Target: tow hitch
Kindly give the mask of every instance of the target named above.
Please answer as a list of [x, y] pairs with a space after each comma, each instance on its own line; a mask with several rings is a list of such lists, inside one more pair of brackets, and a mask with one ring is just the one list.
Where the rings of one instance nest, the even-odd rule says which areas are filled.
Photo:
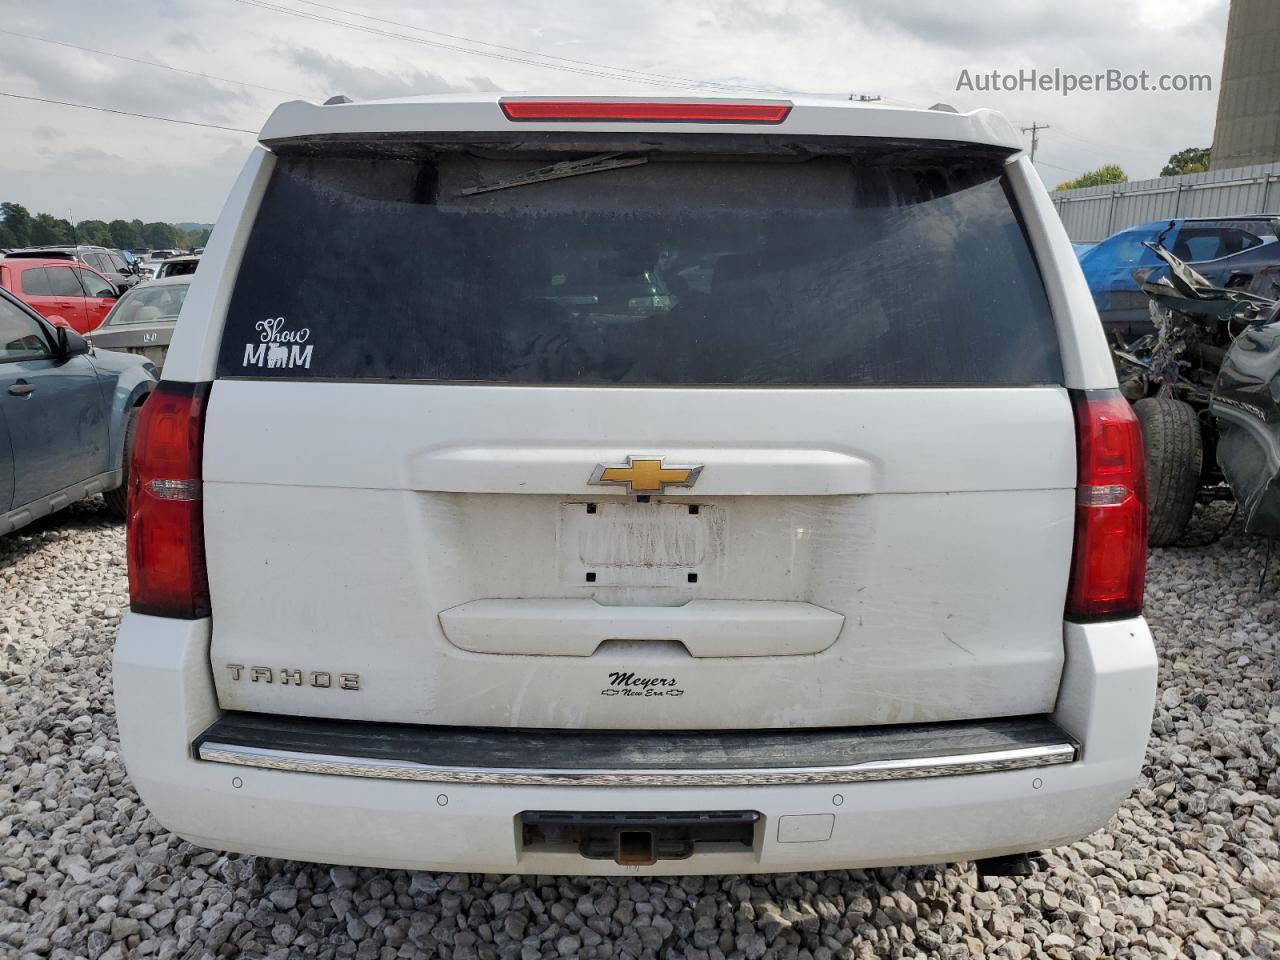
[[686, 859], [695, 852], [740, 851], [754, 847], [756, 827], [761, 815], [753, 811], [731, 811], [652, 813], [621, 813], [528, 811], [521, 815], [523, 849], [530, 851], [551, 851], [575, 849], [586, 859], [611, 860], [623, 865], [651, 865], [660, 860]]

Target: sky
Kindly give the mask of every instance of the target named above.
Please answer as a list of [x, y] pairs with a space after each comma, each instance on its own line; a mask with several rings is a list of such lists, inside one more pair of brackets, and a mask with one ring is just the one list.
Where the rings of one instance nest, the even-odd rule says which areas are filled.
[[[980, 4], [946, 0], [615, 0], [431, 0], [123, 0], [107, 5], [80, 0], [0, 0], [0, 92], [257, 131], [277, 103], [298, 98], [321, 101], [339, 92], [355, 99], [472, 90], [567, 94], [644, 93], [673, 78], [762, 90], [876, 95], [922, 106], [945, 101], [961, 111], [992, 106], [1021, 126], [1049, 124], [1040, 134], [1036, 163], [1048, 186], [1104, 164], [1119, 163], [1132, 180], [1157, 176], [1168, 156], [1186, 147], [1210, 145], [1216, 109], [1228, 0], [987, 0]], [[0, 96], [0, 199], [74, 219], [214, 222], [255, 135], [103, 113]], [[1073, 73], [1209, 74], [1213, 88], [1206, 92], [1057, 92], [956, 89], [962, 75], [1056, 70]]]

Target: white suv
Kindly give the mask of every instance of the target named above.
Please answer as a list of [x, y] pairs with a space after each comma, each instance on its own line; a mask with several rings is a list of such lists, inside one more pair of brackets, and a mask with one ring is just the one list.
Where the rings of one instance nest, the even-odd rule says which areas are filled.
[[129, 551], [132, 604], [115, 652], [115, 693], [125, 759], [140, 794], [160, 822], [203, 846], [316, 861], [500, 873], [585, 874], [779, 871], [994, 858], [1073, 840], [1104, 824], [1128, 792], [1144, 758], [1157, 664], [1142, 610], [1146, 520], [1139, 428], [1121, 397], [1092, 300], [1049, 199], [1006, 119], [985, 110], [964, 114], [827, 100], [516, 98], [471, 94], [325, 106], [294, 101], [275, 110], [231, 195], [185, 302], [161, 383], [141, 413], [132, 460]]

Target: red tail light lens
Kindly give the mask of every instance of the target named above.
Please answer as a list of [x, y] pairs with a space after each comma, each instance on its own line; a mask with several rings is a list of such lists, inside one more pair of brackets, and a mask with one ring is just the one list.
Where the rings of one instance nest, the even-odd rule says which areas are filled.
[[1071, 620], [1121, 619], [1142, 613], [1147, 548], [1147, 517], [1143, 443], [1139, 423], [1129, 404], [1117, 391], [1073, 392], [1078, 448], [1078, 479], [1074, 551], [1066, 612]]
[[499, 106], [510, 121], [637, 122], [687, 122], [710, 123], [778, 124], [786, 118], [792, 107], [791, 101], [747, 102], [716, 102], [605, 100], [548, 100], [502, 99]]
[[204, 417], [210, 384], [161, 382], [142, 406], [136, 426], [129, 475], [129, 515], [127, 536], [131, 610], [148, 615], [193, 619], [209, 615], [210, 607], [203, 532], [201, 465]]

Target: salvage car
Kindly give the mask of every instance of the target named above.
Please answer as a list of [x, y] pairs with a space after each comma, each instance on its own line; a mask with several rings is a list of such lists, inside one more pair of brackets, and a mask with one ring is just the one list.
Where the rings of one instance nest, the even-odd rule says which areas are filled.
[[1150, 543], [1163, 547], [1181, 541], [1197, 503], [1234, 499], [1243, 508], [1246, 531], [1280, 539], [1280, 301], [1241, 290], [1217, 287], [1164, 247], [1169, 230], [1147, 244], [1153, 259], [1162, 266], [1137, 270], [1134, 279], [1150, 302], [1147, 330], [1128, 342], [1118, 339], [1113, 348], [1122, 393], [1131, 400], [1142, 423], [1147, 474]]
[[1142, 443], [1064, 229], [1012, 125], [999, 114], [869, 105], [820, 97], [737, 99], [537, 98], [472, 93], [342, 105], [282, 104], [268, 120], [226, 204], [176, 326], [162, 381], [137, 425], [128, 537], [131, 606], [114, 649], [114, 691], [124, 761], [155, 820], [202, 846], [325, 862], [500, 873], [655, 875], [811, 870], [978, 859], [982, 873], [1025, 873], [1031, 852], [1090, 834], [1113, 815], [1143, 765], [1154, 700], [1157, 658], [1142, 611], [1146, 550]]
[[65, 325], [57, 328], [5, 290], [0, 290], [0, 534], [8, 533], [80, 499], [101, 492], [109, 508], [118, 516], [125, 516], [129, 458], [138, 410], [156, 385], [154, 367], [141, 358], [94, 350], [80, 334]]
[[1190, 265], [1214, 286], [1243, 290], [1265, 296], [1276, 297], [1275, 281], [1280, 281], [1280, 242], [1277, 238], [1280, 215], [1266, 214], [1218, 218], [1177, 218], [1155, 221], [1119, 231], [1078, 257], [1109, 338], [1131, 339], [1149, 331], [1148, 298], [1134, 277], [1135, 270], [1159, 270], [1164, 266], [1149, 246], [1159, 235], [1170, 254]]
[[107, 315], [100, 326], [88, 336], [90, 340], [97, 347], [140, 355], [153, 363], [158, 370], [162, 368], [174, 328], [191, 282], [191, 276], [187, 274], [145, 283], [125, 293]]

